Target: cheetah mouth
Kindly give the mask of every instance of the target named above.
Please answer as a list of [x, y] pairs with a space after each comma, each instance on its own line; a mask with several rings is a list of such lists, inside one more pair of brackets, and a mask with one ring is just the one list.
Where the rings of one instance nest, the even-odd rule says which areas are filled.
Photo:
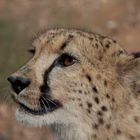
[[20, 111], [23, 112], [34, 115], [39, 115], [37, 116], [44, 115], [45, 115], [52, 112], [56, 110], [62, 106], [58, 101], [53, 101], [45, 103], [47, 102], [43, 102], [43, 105], [42, 103], [40, 109], [33, 109], [20, 102], [16, 99], [14, 99], [16, 98], [12, 96], [12, 97], [15, 103], [16, 102], [18, 104], [19, 108]]
[[49, 108], [43, 109], [35, 109], [37, 110], [33, 109], [32, 109], [21, 103], [17, 103], [19, 104], [19, 110], [25, 112], [26, 112], [33, 115], [43, 115], [53, 111], [55, 109], [47, 109]]

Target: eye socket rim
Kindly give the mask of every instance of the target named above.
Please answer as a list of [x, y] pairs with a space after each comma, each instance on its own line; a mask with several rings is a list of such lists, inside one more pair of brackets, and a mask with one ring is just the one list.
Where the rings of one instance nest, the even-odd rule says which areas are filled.
[[29, 48], [28, 51], [29, 53], [34, 55], [36, 51], [35, 48]]
[[[77, 62], [79, 61], [74, 57], [74, 56], [69, 53], [63, 53], [59, 58], [57, 63], [63, 67], [68, 67], [76, 63]], [[64, 60], [66, 57], [72, 59], [73, 61], [71, 64], [67, 65], [64, 64]]]

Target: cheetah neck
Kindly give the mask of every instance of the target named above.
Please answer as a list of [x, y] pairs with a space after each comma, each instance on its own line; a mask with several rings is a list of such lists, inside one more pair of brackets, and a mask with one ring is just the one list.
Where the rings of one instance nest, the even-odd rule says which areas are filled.
[[53, 135], [53, 140], [86, 140], [88, 139], [87, 136], [85, 136], [84, 132], [81, 131], [77, 125], [73, 124], [67, 124], [55, 123], [51, 125], [50, 124], [50, 129]]

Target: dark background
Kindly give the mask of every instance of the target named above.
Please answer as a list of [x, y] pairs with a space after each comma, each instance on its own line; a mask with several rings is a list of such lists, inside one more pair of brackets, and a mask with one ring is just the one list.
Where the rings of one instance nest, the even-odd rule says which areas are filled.
[[14, 121], [14, 112], [13, 114], [14, 107], [11, 107], [10, 101], [6, 99], [9, 93], [10, 93], [10, 89], [6, 79], [8, 75], [16, 70], [22, 65], [31, 57], [26, 51], [30, 46], [32, 37], [33, 37], [40, 31], [52, 27], [71, 27], [84, 29], [99, 33], [110, 37], [118, 41], [120, 45], [130, 52], [133, 51], [140, 51], [140, 0], [0, 0], [0, 100], [1, 104], [0, 105], [0, 140], [42, 140], [47, 139], [47, 131], [45, 128], [35, 129], [28, 128], [21, 125]]

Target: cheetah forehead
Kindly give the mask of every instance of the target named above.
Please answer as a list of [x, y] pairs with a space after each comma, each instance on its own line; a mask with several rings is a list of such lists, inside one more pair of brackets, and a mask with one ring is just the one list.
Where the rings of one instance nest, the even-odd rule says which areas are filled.
[[92, 32], [90, 32], [74, 29], [66, 29], [62, 28], [58, 29], [51, 29], [44, 32], [37, 36], [37, 38], [33, 41], [32, 45], [36, 47], [40, 46], [44, 46], [42, 45], [50, 43], [57, 44], [61, 44], [65, 42], [69, 42], [71, 38], [71, 40], [75, 40], [75, 42], [80, 42], [80, 44], [81, 44], [85, 43], [83, 44], [87, 45], [87, 48], [90, 48], [91, 45], [93, 49], [100, 50], [101, 53], [101, 50], [104, 54], [106, 51], [106, 50], [110, 50], [110, 52], [115, 54], [115, 52], [122, 53], [126, 52], [120, 47], [116, 41], [109, 38], [105, 36], [100, 35]]

